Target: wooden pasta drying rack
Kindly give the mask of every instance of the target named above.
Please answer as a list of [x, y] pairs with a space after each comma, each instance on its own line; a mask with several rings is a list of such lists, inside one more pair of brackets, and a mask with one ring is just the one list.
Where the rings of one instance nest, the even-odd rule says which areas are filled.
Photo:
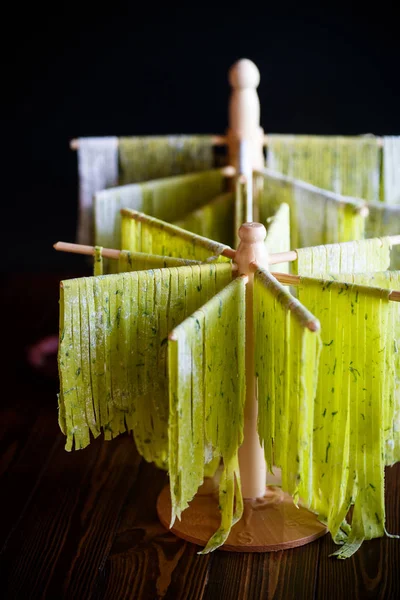
[[[257, 92], [260, 76], [257, 68], [251, 61], [241, 60], [231, 68], [229, 78], [232, 88], [229, 109], [229, 127], [226, 136], [213, 136], [212, 141], [215, 145], [228, 144], [229, 166], [225, 170], [225, 174], [230, 177], [235, 176], [235, 185], [243, 190], [245, 199], [244, 222], [239, 231], [240, 244], [232, 257], [240, 275], [247, 277], [246, 298], [246, 397], [244, 416], [244, 441], [239, 451], [242, 492], [244, 499], [244, 514], [240, 522], [233, 527], [228, 539], [220, 549], [247, 552], [275, 551], [300, 546], [310, 542], [325, 534], [327, 530], [308, 509], [295, 506], [291, 497], [280, 489], [279, 485], [271, 485], [266, 489], [267, 476], [263, 450], [260, 444], [257, 431], [257, 394], [254, 364], [253, 315], [252, 306], [254, 269], [258, 266], [268, 269], [269, 262], [264, 242], [266, 232], [264, 226], [253, 221], [259, 216], [254, 212], [253, 193], [253, 172], [262, 170], [265, 162], [263, 149], [267, 141], [260, 124], [260, 106]], [[181, 521], [175, 523], [172, 530], [177, 536], [204, 546], [219, 526], [219, 511], [213, 480], [207, 480], [189, 506], [183, 513]], [[170, 523], [171, 507], [169, 486], [165, 487], [158, 498], [157, 509], [160, 520], [168, 528]], [[275, 257], [275, 263], [296, 259], [296, 252], [290, 252]], [[89, 254], [93, 252], [93, 247], [82, 248], [78, 251]], [[285, 283], [293, 283], [293, 276], [287, 275]], [[78, 141], [72, 140], [71, 147], [77, 149]], [[270, 484], [280, 483], [278, 475]], [[310, 323], [310, 328], [315, 327], [315, 323]]]

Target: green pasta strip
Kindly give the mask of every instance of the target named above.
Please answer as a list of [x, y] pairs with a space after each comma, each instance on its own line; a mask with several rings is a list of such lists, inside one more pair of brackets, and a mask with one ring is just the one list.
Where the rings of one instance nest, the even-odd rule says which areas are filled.
[[74, 427], [72, 414], [72, 408], [76, 401], [76, 388], [74, 380], [73, 348], [74, 348], [72, 333], [72, 303], [77, 297], [77, 286], [73, 283], [70, 285], [61, 285], [60, 292], [60, 335], [59, 340], [58, 363], [60, 379], [60, 391], [58, 399], [59, 405], [59, 420], [62, 431], [67, 437], [66, 450], [72, 450], [74, 442]]
[[110, 367], [111, 389], [112, 401], [113, 405], [119, 408], [123, 408], [122, 392], [123, 386], [121, 379], [121, 362], [119, 342], [119, 333], [121, 317], [121, 308], [119, 299], [123, 293], [123, 281], [121, 277], [117, 282], [116, 278], [107, 279], [109, 286], [109, 298], [108, 305], [110, 324], [109, 328], [110, 350]]
[[119, 433], [129, 429], [129, 414], [133, 411], [129, 401], [130, 397], [130, 379], [129, 372], [130, 350], [131, 326], [134, 316], [131, 311], [131, 279], [128, 277], [122, 277], [118, 282], [116, 289], [114, 331], [116, 330], [113, 369], [113, 375], [115, 378], [113, 382], [113, 401], [117, 408], [119, 419]]
[[99, 281], [102, 289], [101, 302], [102, 318], [101, 323], [103, 331], [104, 347], [104, 382], [105, 386], [103, 399], [105, 404], [104, 411], [106, 422], [104, 426], [104, 436], [105, 440], [111, 440], [114, 436], [113, 424], [114, 416], [114, 404], [112, 400], [112, 390], [111, 353], [111, 336], [113, 328], [113, 324], [110, 303], [110, 281], [108, 277], [104, 277]]
[[[198, 321], [195, 320], [195, 336], [192, 338], [190, 352], [191, 363], [190, 367], [191, 373], [191, 387], [190, 391], [192, 396], [191, 401], [186, 408], [187, 416], [190, 416], [192, 424], [191, 431], [191, 435], [188, 439], [192, 462], [190, 471], [195, 482], [202, 481], [214, 465], [216, 471], [218, 463], [217, 459], [209, 465], [206, 472], [205, 467], [206, 460], [205, 449], [204, 395], [204, 322], [205, 318], [203, 313], [199, 309], [196, 313]], [[196, 494], [193, 485], [189, 487], [188, 493]], [[191, 314], [191, 308], [188, 307], [188, 313]], [[211, 476], [215, 475], [211, 471]]]
[[379, 200], [380, 150], [377, 137], [372, 136], [346, 137], [328, 136], [269, 135], [267, 165], [272, 170], [299, 179], [328, 190], [348, 196], [362, 198], [370, 201]]
[[124, 431], [132, 431], [139, 451], [145, 459], [167, 469], [168, 455], [168, 389], [166, 355], [168, 332], [230, 282], [232, 278], [232, 265], [226, 264], [197, 265], [76, 279], [63, 282], [60, 299], [60, 329], [59, 362], [60, 379], [59, 412], [60, 426], [67, 437], [66, 449], [86, 447], [90, 440], [90, 432], [96, 437], [102, 430], [106, 439], [112, 439]]
[[[208, 542], [205, 548], [198, 554], [206, 554], [215, 550], [224, 544], [228, 537], [232, 527], [242, 515], [234, 515], [235, 483], [235, 476], [239, 471], [237, 455], [226, 461], [224, 470], [223, 470], [219, 486], [219, 505], [221, 512], [221, 524], [219, 528], [213, 535]], [[238, 492], [240, 498], [241, 496], [240, 488], [238, 485], [236, 489]]]
[[119, 139], [119, 157], [120, 181], [125, 184], [138, 182], [186, 173], [191, 173], [212, 168], [213, 162], [213, 148], [211, 136], [204, 136], [180, 135], [178, 136], [163, 136], [123, 137]]
[[203, 206], [185, 215], [184, 218], [174, 222], [175, 225], [191, 232], [232, 246], [234, 242], [234, 196], [231, 192], [218, 196]]
[[262, 182], [258, 196], [259, 220], [264, 223], [275, 214], [279, 206], [284, 202], [290, 206], [290, 225], [291, 247], [307, 247], [323, 244], [345, 242], [364, 238], [365, 223], [366, 219], [362, 214], [361, 209], [367, 205], [365, 201], [354, 198], [349, 198], [296, 179], [279, 174], [269, 170], [264, 170], [256, 175]]
[[160, 220], [132, 210], [124, 210], [122, 216], [122, 245], [124, 249], [133, 252], [144, 252], [166, 256], [203, 261], [212, 260], [227, 261], [221, 254], [227, 246], [192, 233]]
[[384, 271], [389, 267], [390, 261], [390, 252], [391, 246], [389, 238], [376, 238], [374, 239], [362, 240], [337, 244], [329, 244], [307, 248], [303, 248], [296, 250], [298, 258], [294, 265], [295, 269], [301, 275], [307, 276], [322, 277], [327, 273], [361, 273], [367, 271]]
[[90, 329], [90, 345], [89, 349], [91, 369], [92, 391], [95, 406], [96, 420], [100, 429], [104, 427], [108, 421], [108, 417], [106, 407], [106, 399], [105, 372], [104, 367], [105, 363], [104, 356], [104, 344], [102, 298], [102, 278], [93, 277], [85, 280], [88, 303], [91, 311], [89, 327]]
[[72, 334], [74, 350], [73, 355], [74, 372], [76, 392], [76, 404], [73, 408], [74, 413], [75, 445], [76, 449], [84, 448], [90, 441], [88, 424], [86, 418], [86, 410], [84, 396], [82, 386], [82, 368], [81, 345], [80, 301], [79, 286], [78, 282], [76, 299], [72, 303], [71, 307], [72, 317]]
[[206, 367], [205, 372], [206, 406], [206, 437], [217, 451], [223, 458], [231, 455], [242, 441], [242, 411], [244, 399], [244, 332], [244, 293], [245, 287], [244, 280], [241, 278], [234, 281], [226, 288], [214, 296], [202, 309], [206, 316], [205, 333], [205, 359]]
[[[179, 405], [180, 407], [179, 392], [180, 388], [179, 349], [178, 343], [170, 340], [168, 343], [168, 371], [169, 393], [169, 411], [168, 434], [169, 456], [169, 470], [171, 503], [171, 518], [170, 527], [172, 527], [177, 516], [180, 518], [181, 508], [181, 491], [179, 461]], [[202, 483], [198, 481], [198, 486]]]
[[[383, 425], [385, 449], [385, 465], [391, 465], [400, 460], [400, 356], [399, 352], [400, 342], [400, 307], [398, 302], [390, 302], [388, 310], [388, 323], [384, 328], [386, 332], [385, 351], [385, 359], [386, 367], [383, 374], [384, 378], [384, 386], [383, 393], [387, 399], [384, 404]], [[400, 271], [385, 271], [357, 274], [341, 274], [340, 279], [345, 282], [366, 285], [385, 289], [400, 290]], [[391, 388], [392, 379], [396, 382], [394, 392]], [[336, 276], [332, 275], [326, 277], [334, 280]], [[393, 359], [392, 349], [394, 349], [394, 364]]]
[[123, 249], [120, 253], [119, 259], [118, 272], [125, 272], [146, 270], [193, 265], [200, 264], [200, 261], [191, 260], [179, 258], [149, 254], [138, 252], [131, 252]]
[[[62, 388], [63, 382], [61, 375], [63, 369], [67, 369], [69, 349], [68, 348], [68, 342], [64, 342], [65, 336], [67, 331], [67, 339], [69, 334], [68, 314], [65, 309], [64, 296], [64, 288], [61, 284], [60, 289], [59, 312], [59, 348], [57, 360], [60, 385], [60, 391], [57, 396], [58, 404], [58, 423], [61, 430], [64, 435], [67, 435], [66, 408], [63, 399], [64, 392]], [[65, 360], [65, 355], [68, 351], [66, 362]], [[65, 323], [66, 318], [67, 316], [67, 323]]]
[[110, 248], [121, 248], [121, 226], [120, 209], [125, 208], [137, 210], [158, 218], [170, 221], [175, 221], [183, 218], [189, 213], [207, 203], [225, 191], [225, 179], [221, 170], [213, 170], [204, 172], [165, 178], [147, 182], [121, 186], [101, 191], [94, 196], [95, 244]]
[[[318, 314], [325, 314], [325, 320], [322, 326], [322, 340], [323, 344], [319, 370], [319, 380], [325, 382], [323, 389], [319, 383], [318, 393], [315, 400], [314, 421], [313, 456], [313, 509], [319, 513], [319, 519], [327, 523], [329, 514], [329, 507], [326, 500], [330, 493], [332, 500], [332, 508], [338, 512], [331, 516], [337, 526], [331, 525], [333, 531], [338, 531], [347, 513], [348, 508], [344, 498], [344, 493], [346, 485], [342, 486], [342, 477], [347, 483], [348, 469], [348, 447], [346, 443], [348, 439], [347, 427], [348, 419], [348, 407], [346, 403], [342, 405], [340, 401], [343, 395], [348, 395], [348, 389], [351, 375], [350, 371], [339, 369], [337, 354], [341, 357], [344, 363], [349, 363], [348, 352], [349, 348], [347, 336], [341, 335], [335, 339], [329, 335], [335, 325], [338, 311], [345, 319], [347, 307], [341, 294], [337, 298], [337, 308], [331, 307], [331, 294], [327, 293], [319, 297]], [[301, 293], [301, 300], [308, 306], [315, 308], [315, 302], [312, 287], [305, 286]], [[344, 514], [340, 513], [340, 508], [345, 504]], [[332, 463], [332, 472], [326, 471]]]
[[[238, 449], [243, 440], [243, 413], [245, 398], [245, 382], [244, 378], [245, 360], [244, 352], [245, 338], [245, 286], [243, 278], [239, 278], [215, 296], [202, 309], [205, 315], [205, 434], [215, 453], [221, 455], [224, 465], [220, 488], [221, 525], [209, 541], [202, 553], [213, 551], [225, 542], [232, 526], [241, 518], [243, 507], [240, 484], [238, 457]], [[236, 497], [236, 511], [233, 510]], [[237, 482], [235, 495], [235, 477]]]
[[[283, 203], [278, 207], [276, 214], [268, 219], [267, 230], [267, 234], [265, 242], [269, 253], [275, 253], [286, 252], [291, 249], [290, 242], [290, 210], [288, 204]], [[289, 272], [289, 263], [281, 263], [273, 265], [273, 271], [287, 273]]]
[[129, 397], [129, 391], [127, 379], [127, 351], [126, 342], [129, 337], [129, 331], [126, 327], [130, 308], [129, 297], [125, 299], [124, 278], [108, 278], [109, 290], [109, 302], [111, 329], [110, 330], [110, 349], [111, 387], [112, 403], [114, 407], [114, 413], [113, 418], [110, 424], [111, 433], [113, 438], [126, 431], [126, 425], [125, 416], [129, 409], [128, 399]]
[[98, 276], [103, 275], [103, 260], [102, 253], [103, 247], [101, 246], [95, 246], [94, 263], [94, 273], [93, 271], [94, 276]]
[[256, 374], [258, 382], [258, 402], [259, 406], [258, 429], [261, 443], [263, 447], [267, 466], [272, 473], [273, 464], [282, 467], [282, 488], [292, 494], [296, 503], [300, 494], [306, 505], [311, 503], [313, 477], [312, 466], [313, 427], [314, 419], [314, 400], [316, 392], [320, 343], [319, 334], [310, 331], [306, 325], [317, 320], [270, 274], [264, 270], [260, 270], [255, 273], [254, 290], [255, 337]]
[[82, 322], [81, 340], [83, 360], [82, 365], [84, 374], [83, 379], [87, 386], [85, 390], [87, 404], [93, 403], [93, 415], [88, 407], [87, 411], [89, 426], [93, 435], [96, 437], [100, 434], [101, 423], [98, 382], [97, 378], [98, 374], [97, 370], [98, 366], [97, 359], [98, 348], [97, 343], [95, 293], [94, 283], [97, 279], [93, 277], [81, 280], [79, 284], [81, 288], [80, 296], [81, 300], [81, 311], [83, 315], [86, 305], [87, 313], [87, 322], [83, 316]]
[[87, 292], [85, 279], [79, 279], [80, 314], [81, 324], [81, 339], [80, 343], [81, 351], [81, 363], [82, 393], [84, 400], [87, 424], [93, 436], [96, 437], [100, 434], [100, 430], [97, 417], [98, 413], [97, 386], [95, 386], [95, 393], [92, 395], [91, 368], [91, 347], [92, 343], [91, 336], [91, 331], [93, 327], [92, 321], [94, 309], [93, 296], [90, 302]]
[[[213, 478], [216, 473], [220, 464], [220, 457], [218, 456], [213, 458], [208, 462], [204, 465], [204, 477], [208, 477]], [[206, 454], [206, 450], [205, 448], [205, 452]], [[207, 455], [206, 458], [207, 460]]]
[[[384, 535], [384, 479], [385, 447], [388, 437], [384, 432], [384, 425], [389, 419], [388, 408], [393, 400], [395, 379], [387, 375], [394, 372], [394, 366], [397, 359], [394, 344], [387, 344], [392, 307], [388, 299], [389, 290], [333, 281], [322, 281], [302, 277], [298, 297], [320, 318], [323, 344], [321, 355], [317, 395], [315, 402], [313, 450], [313, 495], [310, 506], [327, 525], [336, 543], [344, 543], [342, 549], [334, 554], [341, 558], [349, 557], [364, 540]], [[345, 519], [351, 504], [354, 508], [351, 529]]]
[[[207, 461], [206, 445], [210, 443], [215, 469], [221, 456], [224, 465], [220, 485], [221, 526], [209, 541], [203, 552], [209, 552], [224, 543], [234, 522], [241, 517], [242, 507], [237, 452], [243, 436], [244, 379], [245, 291], [244, 279], [240, 278], [233, 281], [173, 330], [168, 343], [169, 351], [170, 416], [169, 433], [170, 474], [172, 505], [172, 524], [187, 506], [204, 479], [204, 465]], [[235, 492], [235, 478], [238, 483]], [[235, 497], [237, 506], [234, 512]]]
[[[393, 235], [398, 235], [400, 232], [400, 206], [390, 206], [380, 202], [373, 202], [368, 205], [369, 214], [366, 220], [366, 237], [377, 237]], [[391, 254], [391, 270], [400, 269], [400, 245], [398, 245], [393, 247]]]
[[142, 211], [159, 219], [170, 222], [176, 221], [182, 218], [190, 212], [208, 203], [218, 195], [225, 192], [226, 182], [226, 178], [221, 170], [212, 170], [199, 173], [193, 173], [178, 177], [169, 177], [165, 179], [150, 181], [142, 184], [146, 199], [146, 206], [143, 207]]

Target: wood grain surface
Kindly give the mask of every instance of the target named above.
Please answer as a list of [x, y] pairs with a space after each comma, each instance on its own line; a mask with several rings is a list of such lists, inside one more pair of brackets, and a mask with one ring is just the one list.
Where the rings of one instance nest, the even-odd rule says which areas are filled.
[[[58, 317], [58, 280], [66, 275], [14, 276], [5, 281], [1, 294], [2, 315], [24, 315], [17, 319], [4, 319], [3, 338], [7, 343], [0, 414], [0, 479], [1, 501], [0, 537], [0, 563], [3, 597], [9, 599], [45, 598], [102, 599], [234, 600], [261, 599], [396, 599], [400, 597], [400, 540], [386, 538], [364, 543], [356, 555], [344, 562], [327, 557], [336, 548], [329, 535], [301, 548], [263, 554], [219, 552], [199, 557], [197, 546], [177, 538], [160, 524], [156, 510], [157, 496], [167, 482], [166, 474], [146, 463], [138, 456], [132, 439], [127, 434], [109, 443], [98, 439], [85, 450], [69, 453], [64, 450], [64, 439], [57, 426], [57, 391], [56, 364], [45, 365], [40, 373], [34, 373], [25, 362], [25, 348], [39, 336], [57, 332]], [[386, 470], [387, 528], [391, 533], [400, 533], [400, 464]], [[29, 287], [29, 295], [21, 293]]]

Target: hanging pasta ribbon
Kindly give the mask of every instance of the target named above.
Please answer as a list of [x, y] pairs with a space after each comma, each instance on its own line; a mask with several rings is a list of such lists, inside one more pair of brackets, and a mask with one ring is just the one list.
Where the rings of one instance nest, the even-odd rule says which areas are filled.
[[227, 246], [192, 233], [160, 220], [132, 210], [122, 209], [122, 245], [123, 249], [136, 252], [142, 252], [204, 261], [212, 257], [219, 257], [218, 260], [223, 262], [229, 260], [221, 255]]
[[[363, 540], [382, 536], [385, 532], [384, 485], [385, 439], [383, 432], [387, 408], [393, 402], [395, 353], [394, 344], [386, 345], [390, 313], [389, 290], [331, 281], [322, 281], [302, 277], [299, 289], [299, 298], [321, 321], [322, 346], [317, 394], [315, 402], [314, 417], [312, 500], [310, 506], [327, 525], [335, 542], [345, 544], [336, 554], [340, 558], [346, 558], [356, 551]], [[348, 510], [354, 504], [354, 510], [351, 528], [345, 521]]]
[[174, 222], [175, 225], [186, 230], [231, 246], [234, 244], [234, 196], [231, 192], [218, 196], [203, 206], [189, 213], [184, 218]]
[[371, 136], [347, 137], [329, 136], [268, 135], [267, 165], [272, 170], [302, 180], [324, 189], [347, 196], [373, 201], [379, 199], [380, 151], [377, 137]]
[[122, 185], [187, 173], [191, 173], [211, 169], [214, 161], [212, 140], [211, 136], [174, 135], [176, 136], [165, 136], [123, 137], [119, 138], [119, 153], [120, 181]]
[[376, 238], [374, 239], [362, 240], [337, 244], [329, 244], [306, 248], [296, 249], [298, 259], [293, 266], [297, 273], [303, 275], [322, 276], [327, 273], [360, 273], [368, 271], [382, 271], [388, 269], [390, 264], [390, 256], [391, 244], [389, 238]]
[[169, 340], [170, 421], [169, 434], [170, 476], [172, 504], [171, 527], [175, 520], [188, 505], [204, 478], [204, 464], [206, 460], [206, 443], [210, 444], [213, 459], [223, 458], [223, 468], [220, 485], [221, 526], [210, 539], [202, 553], [210, 552], [223, 544], [227, 538], [233, 524], [241, 517], [243, 506], [241, 495], [238, 456], [238, 450], [243, 438], [243, 411], [245, 396], [244, 369], [245, 315], [245, 278], [238, 278], [232, 282], [171, 332]]
[[94, 261], [94, 265], [93, 274], [96, 276], [103, 275], [103, 258], [102, 254], [103, 248], [102, 246], [95, 246]]
[[[258, 381], [258, 405], [259, 409], [258, 428], [261, 443], [263, 447], [267, 466], [271, 472], [274, 465], [282, 467], [282, 486], [297, 502], [300, 494], [303, 502], [310, 506], [312, 499], [312, 460], [314, 413], [314, 400], [316, 392], [319, 357], [321, 346], [318, 323], [313, 315], [306, 309], [267, 271], [260, 269], [254, 275], [254, 301], [256, 374]], [[314, 322], [316, 331], [311, 332], [308, 326]]]
[[260, 219], [263, 223], [276, 212], [281, 203], [286, 203], [290, 206], [291, 230], [291, 243], [292, 247], [312, 246], [326, 243], [343, 242], [364, 238], [365, 220], [363, 213], [366, 202], [358, 199], [345, 197], [313, 185], [267, 170], [256, 174], [262, 183], [261, 190], [258, 197]]
[[67, 437], [66, 450], [83, 448], [89, 444], [91, 432], [95, 437], [103, 430], [105, 439], [111, 439], [125, 431], [132, 431], [139, 451], [146, 460], [155, 462], [160, 467], [166, 468], [168, 456], [168, 394], [167, 371], [167, 338], [170, 331], [222, 289], [232, 278], [231, 264], [219, 265], [211, 264], [126, 273], [115, 275], [74, 279], [62, 282], [60, 302], [59, 370], [60, 374], [59, 417], [61, 428]]
[[[269, 218], [267, 222], [267, 235], [265, 241], [269, 254], [281, 252], [286, 252], [291, 249], [290, 242], [290, 210], [288, 204], [282, 203], [274, 216]], [[275, 264], [273, 269], [277, 272], [289, 273], [289, 263], [282, 263], [280, 264]]]
[[[386, 341], [384, 341], [386, 369], [386, 376], [384, 384], [391, 386], [391, 379], [395, 380], [395, 388], [394, 397], [388, 391], [386, 395], [389, 400], [384, 406], [385, 413], [383, 431], [385, 438], [385, 465], [393, 465], [400, 460], [400, 355], [399, 351], [400, 345], [400, 303], [390, 302], [388, 309], [388, 322], [386, 330]], [[340, 274], [341, 281], [392, 290], [400, 290], [400, 271], [386, 271], [356, 274]], [[391, 348], [395, 348], [395, 365], [391, 361]], [[336, 277], [332, 275], [329, 279]]]
[[166, 256], [161, 256], [139, 252], [132, 252], [125, 250], [120, 251], [118, 270], [120, 273], [124, 272], [148, 270], [159, 268], [175, 267], [188, 266], [197, 264], [201, 264], [200, 261], [191, 260]]
[[98, 192], [94, 198], [94, 217], [95, 243], [107, 247], [121, 248], [121, 224], [120, 209], [125, 208], [130, 208], [170, 222], [184, 218], [187, 214], [212, 200], [225, 191], [226, 179], [221, 170], [213, 170], [204, 172], [160, 179], [139, 184], [126, 185]]
[[[400, 231], [400, 206], [392, 206], [386, 205], [380, 202], [381, 203], [371, 203], [369, 206], [369, 215], [366, 221], [366, 234], [369, 238], [393, 235], [398, 235]], [[400, 269], [400, 246], [395, 246], [392, 251], [391, 256], [391, 269]]]

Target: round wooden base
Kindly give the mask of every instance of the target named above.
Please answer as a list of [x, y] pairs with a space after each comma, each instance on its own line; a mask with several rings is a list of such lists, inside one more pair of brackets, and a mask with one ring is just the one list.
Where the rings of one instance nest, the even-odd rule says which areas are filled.
[[[244, 500], [244, 513], [242, 519], [233, 527], [225, 544], [219, 550], [243, 552], [266, 552], [283, 550], [301, 546], [313, 541], [327, 533], [326, 527], [319, 522], [314, 514], [304, 508], [296, 508], [291, 497], [276, 486], [267, 486], [264, 498]], [[209, 489], [203, 487], [195, 497], [188, 508], [182, 513], [182, 521], [177, 520], [171, 530], [177, 536], [193, 543], [204, 546], [220, 525], [220, 513], [218, 507], [218, 496], [215, 489], [210, 489], [210, 482]], [[171, 512], [171, 506], [169, 485], [166, 485], [158, 497], [157, 510], [160, 521], [168, 529], [170, 524]]]

